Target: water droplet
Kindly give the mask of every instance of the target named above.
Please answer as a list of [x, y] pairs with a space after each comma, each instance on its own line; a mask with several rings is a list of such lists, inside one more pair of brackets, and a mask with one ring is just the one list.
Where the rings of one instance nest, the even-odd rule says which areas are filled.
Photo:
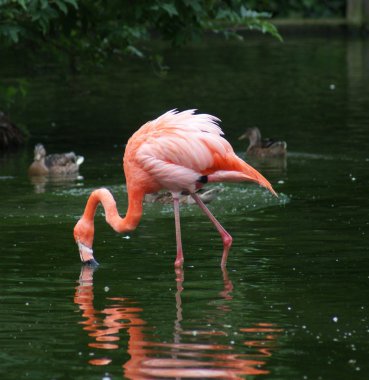
[[332, 318], [333, 322], [337, 323], [338, 322], [338, 318], [339, 317], [335, 316]]
[[336, 85], [334, 84], [330, 84], [329, 87], [330, 90], [335, 90], [336, 89]]
[[105, 286], [104, 289], [105, 292], [107, 292], [111, 289], [107, 286]]

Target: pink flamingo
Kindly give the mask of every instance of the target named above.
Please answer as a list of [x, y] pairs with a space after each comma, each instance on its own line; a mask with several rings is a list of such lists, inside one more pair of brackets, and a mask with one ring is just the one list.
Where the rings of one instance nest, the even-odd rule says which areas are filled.
[[132, 135], [127, 144], [123, 160], [128, 196], [128, 209], [124, 219], [119, 215], [115, 201], [110, 191], [104, 188], [94, 190], [88, 200], [83, 215], [74, 228], [74, 237], [79, 249], [81, 261], [96, 264], [92, 249], [94, 234], [94, 217], [97, 206], [101, 203], [104, 208], [107, 223], [117, 232], [121, 233], [134, 230], [139, 223], [142, 213], [142, 204], [145, 194], [156, 192], [162, 189], [168, 189], [173, 196], [177, 250], [175, 266], [180, 268], [184, 261], [181, 239], [179, 207], [179, 195], [184, 191], [188, 192], [214, 225], [221, 236], [223, 243], [223, 251], [221, 266], [225, 268], [232, 241], [232, 237], [217, 220], [195, 192], [206, 183], [225, 182], [253, 181], [268, 189], [276, 195], [271, 185], [260, 173], [238, 157], [234, 152], [229, 142], [222, 137], [223, 133], [218, 124], [220, 120], [212, 115], [204, 114], [195, 114], [195, 110], [188, 110], [181, 112], [171, 110], [152, 121], [148, 122]]

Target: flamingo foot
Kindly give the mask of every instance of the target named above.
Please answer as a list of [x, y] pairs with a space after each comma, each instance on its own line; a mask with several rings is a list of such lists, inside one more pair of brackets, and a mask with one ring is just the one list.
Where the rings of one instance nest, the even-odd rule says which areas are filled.
[[93, 250], [81, 242], [79, 241], [77, 241], [79, 252], [82, 263], [87, 264], [93, 266], [97, 266], [99, 265], [97, 261], [94, 259], [93, 254]]

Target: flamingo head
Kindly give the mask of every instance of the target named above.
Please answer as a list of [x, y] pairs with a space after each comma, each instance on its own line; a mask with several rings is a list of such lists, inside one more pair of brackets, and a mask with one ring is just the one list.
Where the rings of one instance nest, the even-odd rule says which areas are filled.
[[94, 259], [92, 246], [93, 242], [94, 230], [94, 226], [93, 222], [89, 222], [81, 218], [74, 228], [74, 238], [78, 247], [80, 256], [82, 263], [97, 266], [98, 262]]

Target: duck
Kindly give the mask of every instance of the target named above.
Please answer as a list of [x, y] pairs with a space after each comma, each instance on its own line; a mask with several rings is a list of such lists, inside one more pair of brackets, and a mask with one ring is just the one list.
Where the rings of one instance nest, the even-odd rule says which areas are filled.
[[25, 143], [25, 137], [23, 132], [6, 116], [4, 112], [0, 111], [0, 151], [13, 148], [16, 148]]
[[284, 158], [287, 154], [287, 142], [268, 138], [262, 139], [260, 130], [256, 127], [248, 128], [239, 138], [240, 141], [248, 137], [249, 141], [249, 145], [246, 152], [247, 156], [251, 157], [262, 158]]
[[43, 145], [39, 143], [35, 146], [34, 151], [34, 161], [30, 166], [27, 173], [31, 176], [64, 175], [72, 175], [78, 173], [80, 165], [84, 162], [84, 157], [77, 155], [73, 152], [46, 155], [46, 151]]
[[[148, 203], [173, 204], [172, 194], [169, 192], [158, 192], [156, 193], [146, 194], [144, 200]], [[215, 187], [210, 189], [199, 189], [196, 193], [201, 199], [205, 203], [209, 203], [214, 200], [217, 196], [222, 190], [220, 187]], [[190, 205], [195, 204], [194, 199], [189, 195], [185, 193], [181, 193], [179, 200], [180, 204]]]

